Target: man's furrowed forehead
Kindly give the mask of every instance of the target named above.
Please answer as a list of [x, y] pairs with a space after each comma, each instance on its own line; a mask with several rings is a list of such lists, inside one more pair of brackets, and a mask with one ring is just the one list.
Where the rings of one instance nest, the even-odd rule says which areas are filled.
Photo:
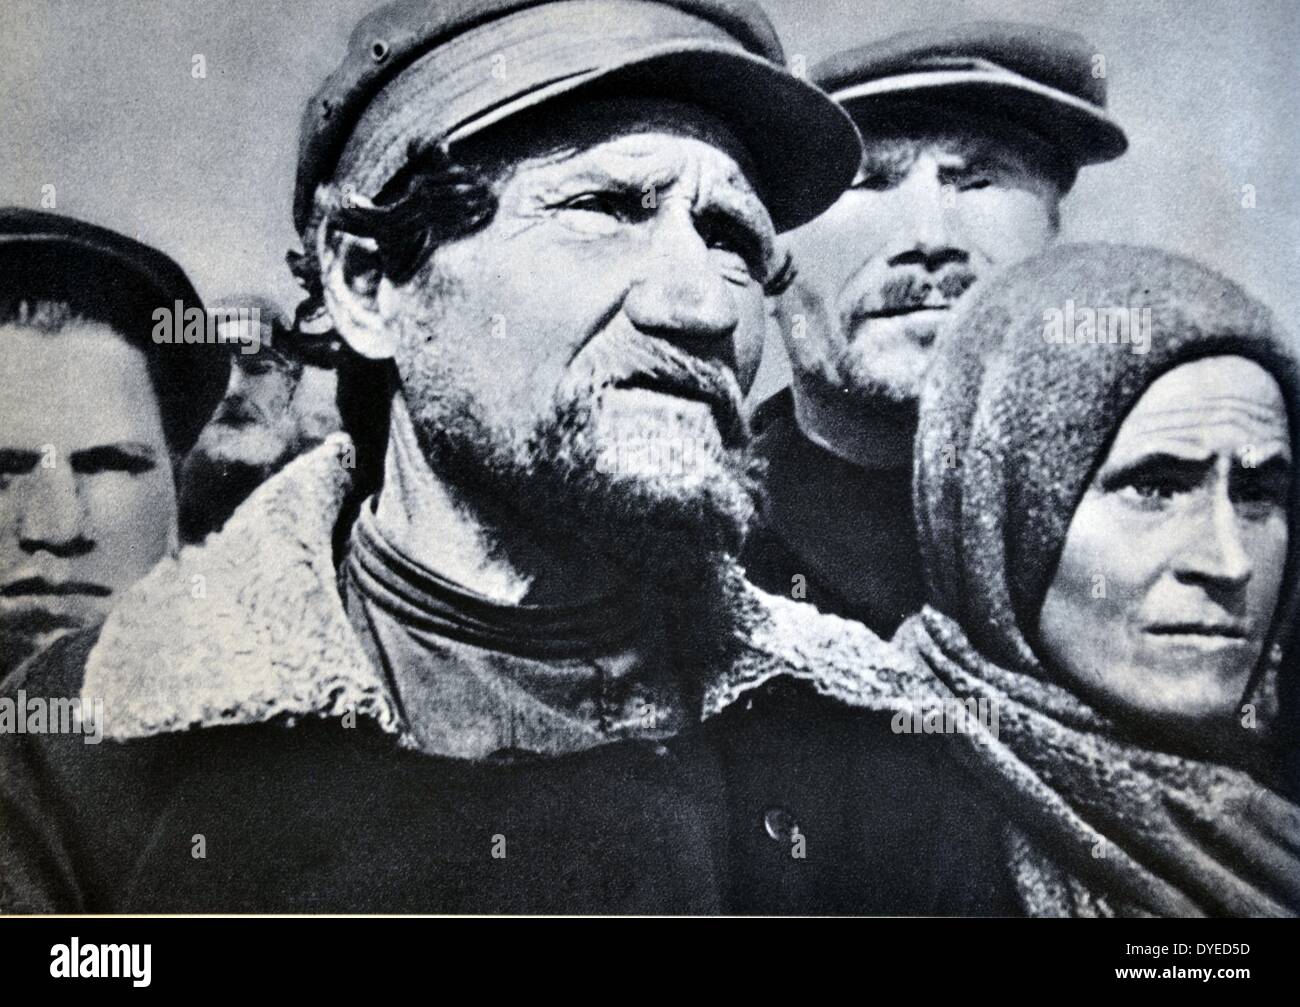
[[716, 149], [710, 159], [728, 185], [758, 200], [751, 154], [722, 119], [693, 104], [658, 99], [608, 98], [581, 102], [561, 102], [543, 119], [507, 124], [472, 141], [465, 152], [502, 181], [524, 169], [564, 166], [557, 174], [580, 171], [603, 162], [635, 174], [670, 171], [675, 160], [680, 163], [682, 146], [664, 143], [666, 139], [690, 139]]

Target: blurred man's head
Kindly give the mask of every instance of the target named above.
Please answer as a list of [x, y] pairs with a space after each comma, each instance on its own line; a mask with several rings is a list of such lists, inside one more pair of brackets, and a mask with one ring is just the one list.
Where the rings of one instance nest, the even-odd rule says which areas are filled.
[[0, 640], [6, 669], [62, 631], [88, 624], [112, 606], [114, 599], [174, 547], [177, 539], [176, 472], [224, 381], [224, 360], [208, 345], [155, 344], [150, 337], [156, 310], [174, 311], [175, 302], [201, 309], [201, 303], [178, 267], [159, 252], [109, 231], [65, 218], [18, 209], [0, 211]]
[[[1060, 199], [1070, 190], [1080, 165], [1113, 158], [1124, 150], [1124, 134], [1104, 115], [1105, 81], [1094, 73], [1090, 47], [1082, 39], [1035, 26], [988, 24], [901, 35], [834, 57], [814, 69], [814, 75], [853, 115], [864, 135], [863, 166], [849, 191], [826, 213], [791, 237], [802, 287], [783, 308], [783, 326], [799, 392], [872, 413], [910, 416], [935, 341], [943, 338], [966, 291], [995, 272], [1040, 250], [1058, 234]], [[796, 328], [791, 315], [805, 320]]]
[[340, 427], [336, 398], [337, 376], [332, 359], [302, 353], [283, 315], [275, 305], [259, 297], [236, 298], [212, 310], [219, 341], [229, 348], [232, 366], [226, 392], [182, 469], [181, 526], [185, 539], [197, 539], [219, 527], [253, 490], [286, 463], [320, 442]]
[[338, 428], [334, 399], [335, 373], [327, 361], [306, 358], [298, 351], [283, 315], [270, 302], [247, 297], [216, 308], [213, 312], [220, 341], [231, 348], [231, 373], [225, 396], [200, 436], [197, 448], [213, 458], [273, 469]]

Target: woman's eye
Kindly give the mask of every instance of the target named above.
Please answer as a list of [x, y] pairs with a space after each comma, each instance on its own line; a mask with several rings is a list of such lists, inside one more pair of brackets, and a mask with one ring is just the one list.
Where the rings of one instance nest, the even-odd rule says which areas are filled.
[[1143, 500], [1166, 500], [1172, 497], [1177, 492], [1176, 488], [1164, 481], [1144, 479], [1139, 479], [1122, 488], [1121, 493], [1126, 496]]
[[988, 187], [992, 184], [992, 180], [987, 177], [977, 177], [964, 183], [960, 187], [962, 191], [967, 191], [983, 189]]
[[1173, 474], [1151, 473], [1133, 475], [1115, 488], [1123, 498], [1144, 506], [1156, 506], [1167, 503], [1180, 494], [1190, 491], [1193, 487], [1188, 481]]
[[1288, 508], [1291, 491], [1291, 475], [1289, 466], [1279, 465], [1267, 465], [1260, 469], [1242, 468], [1234, 472], [1230, 488], [1230, 496], [1237, 505], [1253, 515], [1263, 515], [1270, 514], [1279, 508]]

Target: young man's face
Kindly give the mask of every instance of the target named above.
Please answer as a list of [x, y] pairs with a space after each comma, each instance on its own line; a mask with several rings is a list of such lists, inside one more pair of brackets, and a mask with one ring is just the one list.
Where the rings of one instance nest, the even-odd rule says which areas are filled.
[[497, 215], [485, 229], [436, 250], [429, 266], [413, 282], [380, 294], [380, 307], [399, 334], [395, 358], [406, 403], [433, 468], [449, 480], [464, 479], [487, 491], [509, 489], [542, 520], [575, 520], [595, 537], [612, 524], [634, 529], [661, 518], [674, 527], [694, 526], [710, 546], [734, 548], [751, 509], [745, 476], [747, 435], [741, 401], [757, 369], [764, 323], [764, 282], [775, 269], [774, 227], [746, 172], [746, 156], [724, 125], [694, 107], [663, 102], [611, 99], [554, 112], [545, 130], [519, 143], [499, 182]]
[[73, 321], [55, 335], [12, 324], [0, 326], [0, 536], [0, 625], [6, 634], [41, 636], [87, 623], [112, 606], [116, 595], [133, 583], [163, 557], [176, 542], [176, 500], [171, 463], [145, 356], [104, 324]]
[[[795, 372], [868, 404], [913, 403], [934, 344], [947, 330], [958, 302], [972, 286], [995, 271], [1041, 250], [1055, 236], [1059, 189], [1048, 169], [1047, 153], [1009, 128], [958, 122], [939, 124], [930, 119], [925, 127], [891, 136], [868, 138], [862, 170], [854, 184], [828, 212], [790, 236], [801, 285], [795, 307], [785, 306], [784, 329]], [[793, 331], [789, 314], [803, 310], [820, 315]]]

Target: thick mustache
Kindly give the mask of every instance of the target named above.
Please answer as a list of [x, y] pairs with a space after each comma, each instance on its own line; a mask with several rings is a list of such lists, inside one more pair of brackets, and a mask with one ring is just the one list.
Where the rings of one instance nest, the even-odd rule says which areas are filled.
[[265, 421], [261, 410], [241, 400], [225, 400], [219, 406], [214, 417], [214, 421], [219, 424], [235, 426], [241, 426]]
[[597, 368], [597, 388], [644, 389], [704, 403], [710, 407], [724, 441], [729, 447], [749, 442], [749, 429], [743, 407], [743, 396], [735, 376], [729, 368], [688, 354], [658, 340], [623, 336], [610, 341], [599, 350], [600, 358]]
[[71, 596], [88, 595], [96, 597], [108, 597], [113, 593], [110, 587], [89, 582], [73, 581], [51, 581], [41, 576], [33, 576], [14, 580], [0, 587], [0, 597], [47, 596]]
[[[892, 276], [876, 291], [870, 291], [855, 301], [845, 321], [851, 325], [867, 319], [903, 314], [926, 307], [949, 308], [976, 282], [976, 274], [966, 269], [953, 269], [936, 278], [926, 274], [908, 273]], [[937, 304], [934, 297], [936, 292], [940, 296]]]

